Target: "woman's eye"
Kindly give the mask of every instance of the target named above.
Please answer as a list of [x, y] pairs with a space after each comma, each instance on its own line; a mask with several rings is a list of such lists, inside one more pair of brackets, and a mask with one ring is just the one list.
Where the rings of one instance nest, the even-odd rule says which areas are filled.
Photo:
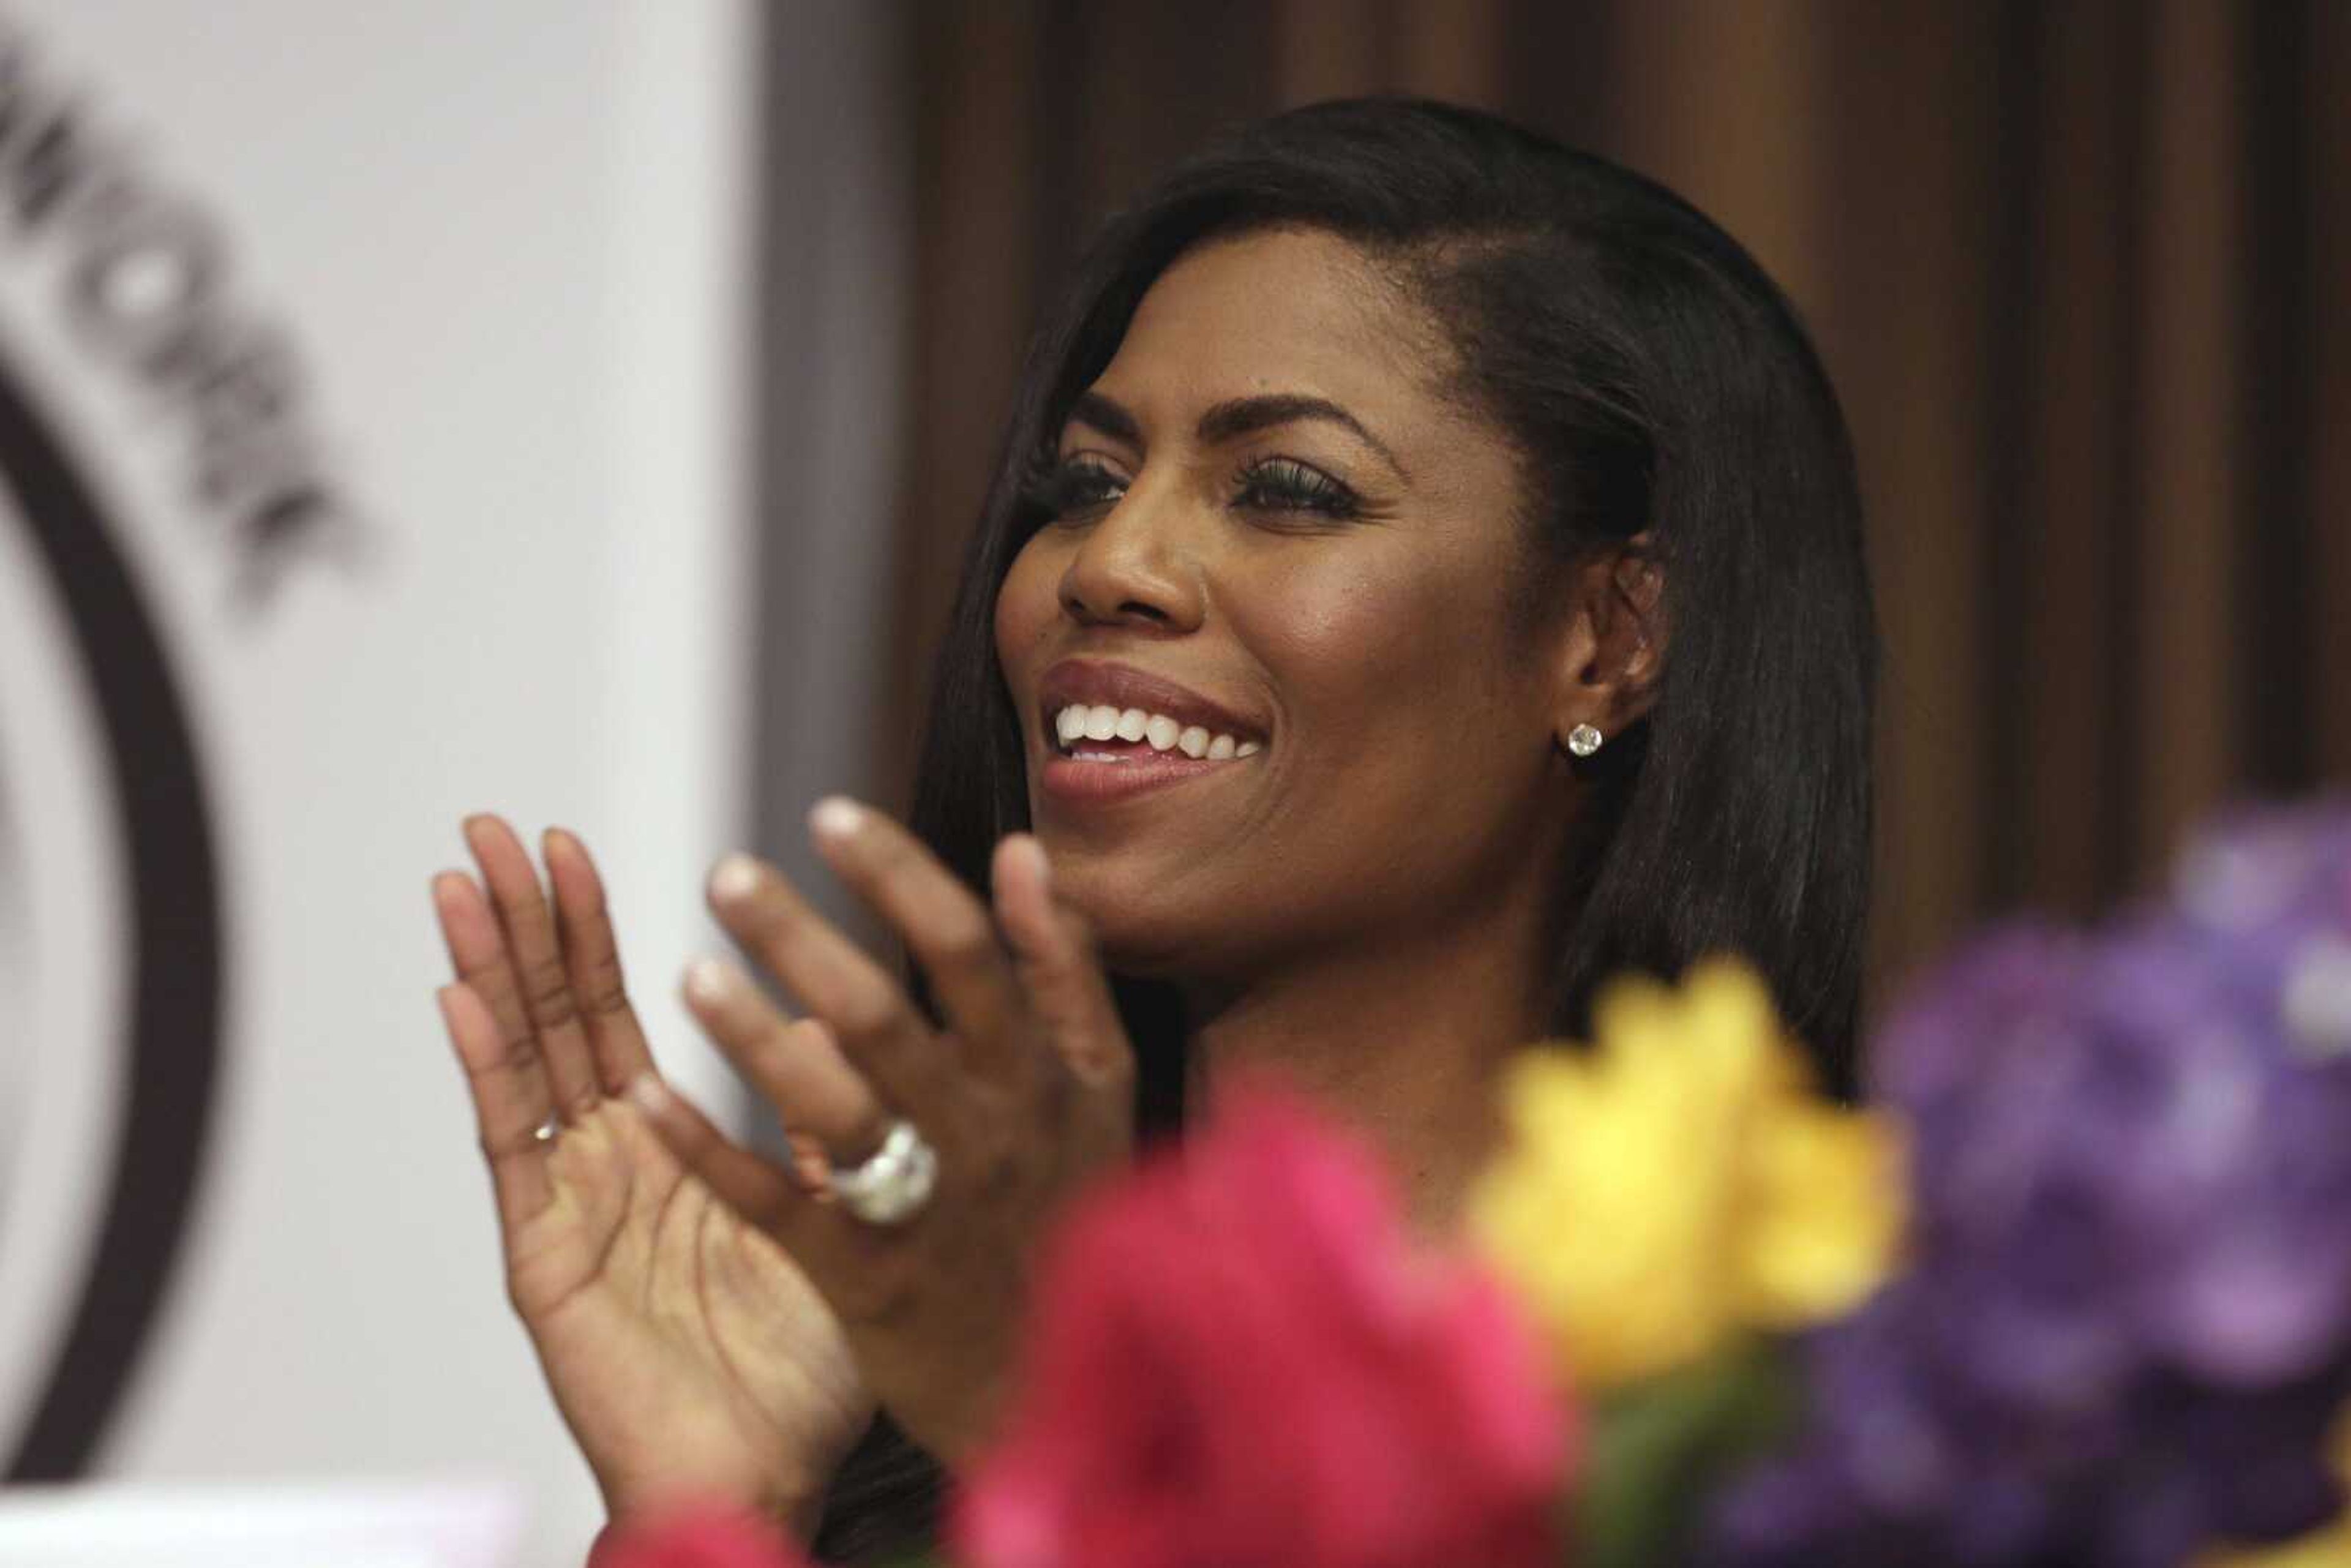
[[1050, 461], [1032, 476], [1024, 488], [1024, 499], [1029, 506], [1054, 517], [1096, 513], [1112, 506], [1124, 494], [1126, 481], [1109, 466], [1086, 455]]
[[1291, 458], [1271, 458], [1250, 464], [1239, 476], [1238, 501], [1241, 506], [1259, 510], [1313, 514], [1334, 518], [1353, 517], [1359, 511], [1360, 500], [1350, 487], [1318, 469]]

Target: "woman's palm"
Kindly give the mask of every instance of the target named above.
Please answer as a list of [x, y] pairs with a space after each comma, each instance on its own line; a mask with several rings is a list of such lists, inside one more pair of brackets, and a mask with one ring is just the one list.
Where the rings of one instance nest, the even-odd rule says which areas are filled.
[[837, 1322], [788, 1255], [687, 1173], [622, 1092], [652, 1065], [622, 987], [600, 882], [578, 841], [550, 834], [546, 851], [556, 899], [549, 912], [527, 854], [501, 821], [476, 818], [467, 829], [491, 896], [457, 873], [435, 880], [435, 903], [461, 981], [442, 992], [444, 1016], [468, 1078], [498, 1206], [510, 1298], [531, 1337], [556, 1399], [616, 1516], [684, 1499], [727, 1500], [772, 1511], [806, 1510], [872, 1410]]
[[778, 1509], [796, 1500], [775, 1495], [778, 1479], [830, 1468], [872, 1412], [835, 1319], [786, 1254], [684, 1172], [627, 1102], [606, 1102], [562, 1133], [549, 1156], [554, 1201], [516, 1237], [509, 1287], [569, 1423], [611, 1495], [652, 1500], [673, 1492], [759, 1498]]

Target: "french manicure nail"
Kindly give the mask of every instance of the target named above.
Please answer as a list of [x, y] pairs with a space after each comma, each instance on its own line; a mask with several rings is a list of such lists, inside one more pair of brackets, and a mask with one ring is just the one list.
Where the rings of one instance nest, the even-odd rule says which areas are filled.
[[715, 1005], [726, 1001], [732, 989], [731, 977], [724, 965], [715, 958], [704, 957], [688, 966], [685, 976], [685, 988], [693, 998], [707, 1004]]
[[748, 897], [758, 888], [759, 877], [757, 863], [747, 855], [737, 852], [723, 858], [712, 873], [709, 885], [714, 895], [724, 902]]
[[862, 824], [864, 815], [863, 809], [855, 802], [842, 796], [831, 796], [820, 800], [811, 810], [809, 818], [811, 830], [820, 836], [844, 840], [854, 834]]

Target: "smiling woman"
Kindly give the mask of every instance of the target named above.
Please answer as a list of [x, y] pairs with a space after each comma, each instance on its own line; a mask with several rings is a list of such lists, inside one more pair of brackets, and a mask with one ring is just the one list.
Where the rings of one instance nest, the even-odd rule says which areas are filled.
[[696, 969], [687, 995], [702, 1025], [781, 1110], [804, 1159], [788, 1173], [730, 1145], [657, 1081], [619, 982], [601, 885], [576, 840], [549, 837], [550, 908], [524, 849], [494, 820], [470, 830], [482, 880], [449, 873], [435, 889], [460, 981], [443, 998], [493, 1158], [516, 1301], [616, 1516], [714, 1491], [789, 1514], [836, 1557], [894, 1549], [934, 1529], [940, 1479], [993, 1429], [1033, 1249], [1068, 1201], [1149, 1138], [1214, 1113], [1234, 1077], [1276, 1071], [1383, 1143], [1425, 1228], [1447, 1231], [1495, 1135], [1493, 1077], [1514, 1047], [1582, 1030], [1596, 984], [1628, 967], [1670, 975], [1718, 949], [1747, 955], [1832, 1082], [1844, 1082], [1858, 1001], [1876, 647], [1852, 464], [1837, 404], [1786, 302], [1734, 241], [1663, 188], [1487, 116], [1432, 103], [1326, 104], [1265, 121], [1180, 171], [1103, 235], [1033, 356], [939, 653], [911, 831], [845, 801], [820, 804], [811, 821], [824, 860], [905, 939], [917, 971], [903, 988], [764, 864], [731, 859], [711, 879], [713, 908], [809, 1014], [792, 1020], [726, 965]]
[[[1016, 709], [1053, 683], [1107, 705], [1118, 694], [1087, 680], [1143, 673], [1241, 716], [1233, 727], [1265, 742], [1249, 765], [1179, 771], [1063, 759], [1032, 731], [1028, 810], [1070, 898], [1091, 915], [1113, 969], [1186, 987], [1201, 1073], [1236, 1027], [1259, 1040], [1297, 1039], [1305, 1021], [1418, 1018], [1421, 1040], [1462, 1040], [1446, 1057], [1471, 1069], [1475, 1050], [1542, 1033], [1548, 1012], [1530, 933], [1578, 813], [1557, 743], [1579, 721], [1620, 733], [1646, 708], [1648, 654], [1603, 669], [1597, 632], [1634, 618], [1605, 571], [1562, 587], [1539, 618], [1510, 613], [1529, 565], [1517, 460], [1508, 437], [1446, 391], [1453, 365], [1416, 302], [1350, 241], [1327, 233], [1276, 230], [1207, 242], [1170, 267], [1142, 301], [1115, 355], [1058, 434], [1055, 482], [1029, 495], [1047, 516], [1017, 553], [996, 599], [996, 648]], [[1144, 781], [1197, 779], [1179, 796], [1091, 783], [1140, 771]], [[1482, 1102], [1479, 1072], [1447, 1089]], [[1395, 1067], [1430, 1088], [1426, 1061]], [[1252, 982], [1270, 969], [1282, 975], [1271, 994]], [[1228, 388], [1284, 389], [1233, 400]]]
[[[1594, 985], [1623, 968], [1673, 974], [1714, 949], [1748, 953], [1833, 1083], [1850, 1084], [1869, 856], [1871, 709], [1877, 653], [1852, 456], [1836, 400], [1789, 305], [1736, 241], [1666, 189], [1486, 114], [1422, 101], [1317, 105], [1253, 126], [1149, 192], [1097, 241], [1031, 360], [937, 663], [912, 826], [970, 881], [1003, 834], [1034, 830], [1067, 896], [1093, 921], [1138, 1061], [1145, 1132], [1174, 1124], [1235, 1063], [1274, 1063], [1384, 1140], [1425, 1221], [1441, 1226], [1486, 1144], [1489, 1068], [1510, 1043], [1581, 1031]], [[1196, 692], [1265, 736], [1263, 755], [1144, 789], [1056, 787], [1057, 774], [1164, 765], [1061, 760], [1054, 706], [1153, 707], [1108, 683], [1132, 672]], [[836, 1523], [910, 1491], [874, 1441], [836, 1489]]]

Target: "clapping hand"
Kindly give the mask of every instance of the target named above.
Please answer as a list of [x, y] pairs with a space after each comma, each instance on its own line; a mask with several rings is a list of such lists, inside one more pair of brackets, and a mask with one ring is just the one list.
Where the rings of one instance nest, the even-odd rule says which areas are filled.
[[[583, 844], [558, 831], [543, 841], [552, 907], [526, 850], [502, 820], [477, 816], [465, 828], [480, 879], [453, 870], [434, 879], [433, 898], [457, 979], [439, 994], [444, 1020], [465, 1073], [496, 1197], [508, 1290], [564, 1416], [617, 1519], [688, 1500], [758, 1507], [809, 1533], [831, 1475], [873, 1411], [841, 1325], [789, 1256], [682, 1165], [626, 1091], [659, 1082], [622, 978], [603, 888]], [[716, 1133], [674, 1098], [659, 1096], [668, 1136], [710, 1150], [714, 1173], [735, 1170]]]
[[841, 1325], [867, 1385], [913, 1437], [953, 1465], [985, 1441], [1002, 1410], [1035, 1245], [1069, 1198], [1131, 1156], [1134, 1134], [1134, 1057], [1082, 919], [1055, 898], [1044, 853], [1033, 837], [1015, 834], [998, 845], [991, 866], [992, 911], [905, 830], [882, 814], [837, 799], [820, 804], [810, 819], [816, 848], [835, 873], [902, 936], [927, 978], [945, 1026], [935, 1029], [887, 970], [818, 915], [773, 866], [731, 856], [711, 876], [710, 904], [728, 931], [807, 1010], [793, 1020], [734, 967], [710, 959], [689, 972], [686, 998], [705, 1032], [781, 1113], [798, 1145], [820, 1148], [829, 1166], [852, 1167], [875, 1152], [892, 1124], [904, 1117], [936, 1154], [935, 1187], [910, 1217], [876, 1224], [780, 1167], [739, 1148], [650, 1075], [633, 1092], [666, 1147], [756, 1234], [773, 1239], [796, 1263]]

